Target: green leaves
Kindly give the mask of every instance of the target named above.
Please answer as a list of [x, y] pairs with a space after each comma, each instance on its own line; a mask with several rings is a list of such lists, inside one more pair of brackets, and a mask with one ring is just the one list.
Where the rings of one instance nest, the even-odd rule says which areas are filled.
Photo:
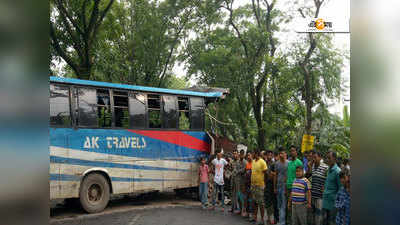
[[[229, 137], [252, 148], [275, 148], [279, 146], [300, 145], [302, 136], [305, 130], [307, 106], [311, 106], [312, 133], [317, 136], [317, 149], [325, 150], [333, 148], [345, 156], [349, 152], [350, 118], [346, 108], [342, 119], [328, 112], [328, 104], [333, 99], [337, 99], [343, 91], [342, 76], [343, 61], [348, 55], [334, 47], [331, 34], [314, 34], [315, 46], [303, 68], [302, 63], [307, 55], [310, 44], [309, 36], [300, 35], [291, 46], [281, 42], [282, 34], [293, 17], [292, 13], [277, 7], [276, 1], [250, 1], [245, 5], [233, 0], [157, 0], [153, 1], [141, 0], [114, 1], [95, 32], [96, 22], [90, 32], [81, 34], [79, 30], [88, 29], [93, 15], [98, 21], [111, 0], [77, 0], [69, 1], [51, 0], [52, 10], [51, 18], [56, 38], [51, 49], [52, 63], [56, 64], [60, 57], [71, 62], [62, 71], [73, 76], [90, 75], [90, 79], [132, 84], [182, 89], [189, 86], [188, 79], [197, 81], [196, 85], [229, 88], [231, 94], [223, 101], [210, 104], [209, 113], [223, 124], [209, 118], [206, 121], [207, 129]], [[178, 62], [185, 65], [186, 78], [178, 78], [172, 71]], [[59, 3], [63, 4], [75, 23], [64, 23], [65, 18], [58, 13], [61, 9]], [[304, 69], [308, 71], [309, 87], [305, 85]], [[305, 14], [313, 14], [312, 8], [302, 9]], [[61, 55], [56, 43], [65, 55]], [[87, 49], [85, 39], [90, 43]], [[304, 100], [311, 97], [307, 104]], [[69, 32], [67, 24], [72, 28]]]
[[[224, 21], [216, 24], [214, 29], [205, 30], [187, 43], [182, 59], [185, 63], [190, 77], [196, 77], [202, 85], [226, 87], [230, 88], [231, 93], [223, 103], [218, 103], [218, 108], [225, 113], [223, 119], [215, 110], [214, 112], [219, 119], [233, 122], [235, 127], [225, 126], [217, 123], [213, 128], [218, 132], [231, 134], [238, 142], [247, 143], [250, 147], [269, 148], [275, 148], [282, 145], [299, 144], [304, 131], [306, 104], [302, 101], [305, 95], [304, 79], [298, 63], [306, 54], [308, 47], [308, 38], [302, 38], [292, 47], [275, 54], [274, 48], [280, 48], [279, 39], [275, 37], [277, 32], [292, 18], [276, 8], [272, 8], [269, 12], [266, 7], [249, 4], [241, 6], [235, 9], [229, 8], [230, 4], [222, 4], [220, 11], [228, 14]], [[333, 47], [331, 37], [327, 35], [315, 35], [317, 45], [315, 52], [311, 55], [308, 67], [311, 72], [311, 90], [312, 102], [322, 109], [321, 113], [311, 117], [316, 122], [321, 121], [330, 126], [329, 130], [313, 125], [313, 133], [321, 132], [323, 148], [337, 143], [344, 147], [347, 140], [342, 134], [333, 133], [332, 130], [337, 129], [340, 124], [335, 117], [329, 114], [326, 103], [327, 99], [337, 98], [340, 94], [341, 88], [341, 69], [343, 65], [343, 54]], [[259, 88], [260, 92], [255, 91]]]
[[57, 60], [57, 58], [62, 58], [74, 72], [76, 77], [83, 79], [90, 79], [92, 74], [94, 61], [94, 53], [95, 45], [99, 42], [98, 34], [105, 17], [110, 10], [115, 0], [78, 0], [72, 1], [52, 0], [50, 3], [50, 36], [51, 60]]
[[[73, 19], [84, 32], [86, 27], [89, 31], [82, 34], [84, 48], [75, 47], [73, 40], [74, 36], [69, 33], [56, 7], [59, 0], [52, 1], [53, 9], [52, 17], [56, 28], [56, 35], [60, 36], [55, 43], [59, 44], [66, 54], [65, 58], [53, 50], [53, 58], [61, 57], [69, 64], [65, 71], [72, 68], [76, 76], [81, 78], [146, 85], [166, 87], [168, 79], [172, 75], [171, 71], [176, 62], [178, 52], [181, 44], [195, 24], [203, 23], [199, 1], [182, 0], [178, 1], [174, 0], [155, 1], [139, 0], [114, 1], [110, 0], [81, 0], [69, 1], [62, 3], [72, 15]], [[113, 7], [109, 8], [106, 14], [102, 14], [108, 7], [108, 2], [113, 2]], [[91, 75], [81, 77], [82, 69], [86, 69], [83, 73]], [[89, 47], [85, 48], [85, 39]], [[212, 1], [206, 1], [208, 5]], [[101, 28], [99, 23], [101, 18]]]

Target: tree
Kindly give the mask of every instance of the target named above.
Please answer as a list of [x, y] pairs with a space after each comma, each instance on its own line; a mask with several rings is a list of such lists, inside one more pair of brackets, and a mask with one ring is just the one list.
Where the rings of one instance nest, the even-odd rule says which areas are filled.
[[[230, 89], [230, 95], [223, 101], [210, 103], [206, 113], [206, 123], [207, 129], [241, 143], [245, 144], [251, 149], [271, 149], [292, 144], [299, 144], [304, 133], [316, 135], [318, 140], [318, 146], [326, 150], [329, 146], [346, 151], [348, 140], [339, 117], [330, 114], [327, 110], [329, 101], [338, 97], [341, 92], [341, 68], [346, 55], [333, 47], [331, 35], [325, 34], [300, 35], [293, 45], [285, 45], [279, 41], [277, 32], [281, 30], [291, 18], [278, 8], [276, 0], [251, 0], [249, 4], [232, 7], [239, 1], [229, 0], [157, 0], [153, 1], [139, 0], [114, 1], [110, 0], [79, 0], [71, 1], [51, 0], [51, 51], [53, 72], [58, 60], [64, 59], [68, 64], [61, 70], [69, 76], [69, 71], [79, 78], [131, 84], [181, 89], [188, 87], [188, 78], [195, 78], [198, 82], [195, 86], [221, 87]], [[302, 17], [317, 16], [325, 0], [315, 0], [311, 7], [295, 6]], [[177, 78], [172, 69], [178, 62], [184, 62], [187, 70], [187, 79]], [[94, 25], [89, 26], [91, 20]]]
[[189, 43], [185, 57], [189, 63], [189, 72], [193, 75], [197, 74], [202, 82], [208, 85], [222, 84], [225, 87], [232, 84], [231, 89], [238, 91], [231, 94], [236, 99], [230, 104], [237, 104], [238, 108], [245, 115], [244, 119], [249, 115], [253, 115], [257, 126], [257, 147], [261, 149], [265, 149], [266, 143], [266, 133], [267, 125], [264, 119], [266, 116], [266, 100], [265, 92], [268, 79], [272, 76], [278, 76], [279, 72], [279, 63], [284, 61], [276, 53], [278, 42], [273, 33], [279, 30], [277, 24], [283, 22], [282, 12], [275, 8], [276, 1], [252, 1], [252, 3], [235, 9], [233, 7], [234, 0], [226, 0], [220, 2], [220, 14], [227, 13], [223, 28], [210, 29], [205, 32], [195, 41]]
[[73, 1], [51, 0], [50, 3], [51, 14], [50, 19], [50, 31], [51, 47], [56, 55], [62, 58], [72, 69], [77, 77], [81, 79], [91, 79], [94, 61], [93, 53], [100, 27], [104, 19], [114, 2], [114, 0], [79, 0]]
[[199, 27], [202, 23], [201, 6], [201, 1], [196, 1], [186, 0], [180, 1], [172, 0], [158, 1], [136, 0], [130, 0], [121, 5], [117, 5], [110, 11], [110, 15], [104, 20], [104, 31], [100, 35], [105, 36], [100, 43], [96, 56], [98, 62], [95, 67], [96, 75], [96, 79], [112, 82], [119, 82], [161, 87], [166, 87], [168, 79], [172, 74], [171, 70], [176, 63], [176, 59], [181, 44], [195, 24]]
[[[324, 97], [336, 98], [340, 96], [341, 82], [340, 77], [343, 64], [343, 57], [340, 51], [333, 48], [331, 37], [330, 35], [308, 33], [306, 40], [302, 39], [308, 47], [297, 45], [297, 50], [295, 50], [297, 64], [297, 73], [301, 74], [302, 78], [301, 80], [302, 84], [298, 84], [301, 88], [301, 96], [305, 103], [306, 112], [305, 129], [305, 134], [312, 134], [312, 120], [313, 122], [312, 111], [313, 107], [319, 104], [324, 104]], [[314, 5], [315, 11], [312, 10], [312, 7], [306, 7], [302, 6], [298, 10], [302, 17], [312, 16], [317, 19], [321, 8], [325, 0], [314, 0]]]

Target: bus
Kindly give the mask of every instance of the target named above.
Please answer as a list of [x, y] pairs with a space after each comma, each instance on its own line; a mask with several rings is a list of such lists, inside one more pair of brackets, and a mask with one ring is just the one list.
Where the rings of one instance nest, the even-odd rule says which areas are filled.
[[78, 199], [83, 209], [90, 214], [102, 211], [107, 205], [111, 195], [139, 193], [158, 191], [179, 190], [196, 187], [198, 183], [197, 173], [199, 157], [208, 157], [215, 145], [209, 133], [204, 131], [205, 123], [205, 109], [209, 103], [215, 102], [226, 97], [227, 93], [218, 91], [206, 92], [159, 88], [102, 82], [60, 77], [50, 77], [50, 95], [49, 99], [50, 109], [49, 129], [50, 179], [50, 199]]

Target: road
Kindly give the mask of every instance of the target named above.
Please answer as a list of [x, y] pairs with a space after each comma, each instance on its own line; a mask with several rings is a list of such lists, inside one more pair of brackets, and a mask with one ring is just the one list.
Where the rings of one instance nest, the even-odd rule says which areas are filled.
[[202, 210], [199, 202], [186, 198], [177, 198], [174, 194], [164, 193], [156, 196], [152, 196], [144, 198], [118, 199], [112, 201], [104, 212], [96, 214], [87, 214], [76, 207], [70, 207], [60, 206], [51, 209], [51, 215], [50, 224], [53, 225], [207, 225], [211, 224], [220, 225], [239, 225], [253, 224], [237, 215], [232, 215], [231, 213], [213, 210]]

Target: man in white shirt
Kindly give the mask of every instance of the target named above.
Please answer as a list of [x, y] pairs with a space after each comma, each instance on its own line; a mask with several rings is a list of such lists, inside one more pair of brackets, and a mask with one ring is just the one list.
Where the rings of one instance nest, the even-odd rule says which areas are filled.
[[222, 211], [224, 211], [224, 166], [228, 164], [226, 160], [223, 157], [222, 159], [222, 155], [221, 151], [219, 151], [216, 158], [211, 162], [214, 168], [215, 173], [214, 180], [214, 191], [212, 203], [212, 209], [215, 209], [216, 199], [218, 197], [218, 193], [221, 193], [222, 205]]

